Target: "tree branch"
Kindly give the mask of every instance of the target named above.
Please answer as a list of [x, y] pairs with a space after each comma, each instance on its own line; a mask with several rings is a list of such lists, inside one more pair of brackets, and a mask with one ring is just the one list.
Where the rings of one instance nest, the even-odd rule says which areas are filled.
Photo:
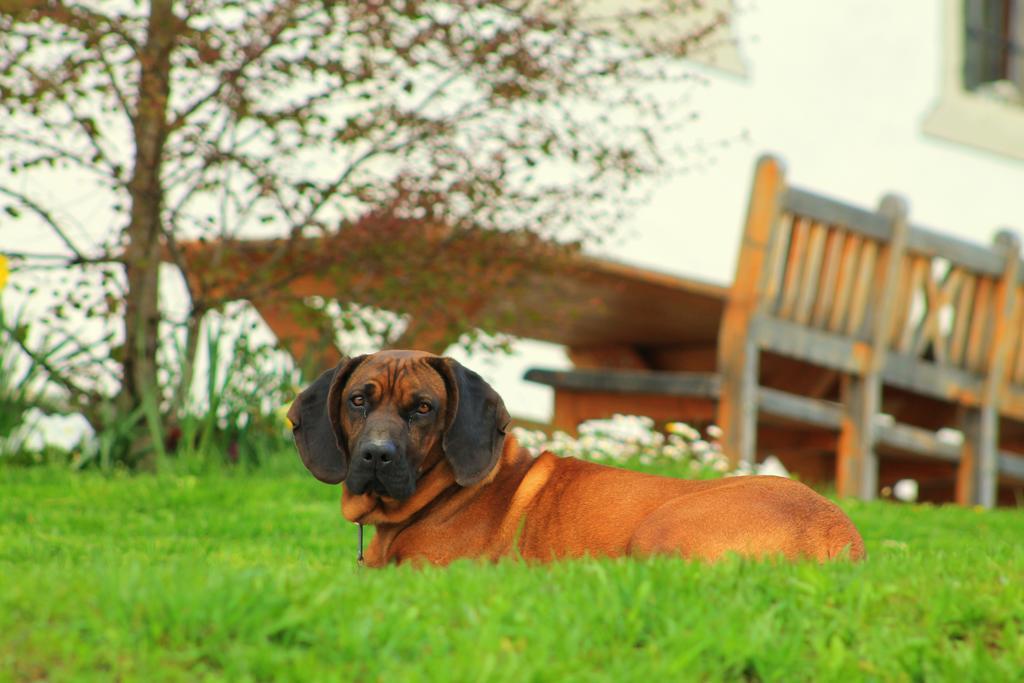
[[24, 134], [10, 133], [0, 133], [0, 140], [5, 140], [34, 147], [50, 153], [56, 157], [72, 164], [99, 177], [120, 184], [124, 183], [112, 171], [113, 169], [104, 170], [83, 157], [81, 153], [77, 153], [63, 148], [50, 142]]
[[6, 321], [0, 320], [0, 328], [31, 360], [35, 364], [46, 372], [50, 380], [68, 391], [73, 403], [77, 403], [79, 408], [85, 411], [88, 406], [96, 404], [103, 399], [100, 394], [83, 388], [77, 385], [69, 378], [63, 376], [49, 361], [46, 355], [41, 355], [29, 347], [24, 336], [7, 326]]
[[105, 51], [97, 48], [97, 52], [102, 63], [103, 63], [104, 69], [116, 98], [123, 112], [130, 122], [133, 118], [133, 112], [131, 106], [115, 76], [112, 66], [106, 56]]
[[[212, 90], [196, 99], [182, 111], [176, 114], [168, 127], [169, 131], [177, 130], [190, 116], [204, 104], [219, 95], [225, 87], [236, 84], [241, 78], [246, 69], [258, 60], [270, 49], [276, 45], [278, 40], [290, 22], [286, 20], [273, 27], [266, 35], [267, 41], [262, 45], [251, 43], [242, 49], [244, 56], [242, 63], [234, 69], [221, 73], [216, 85]], [[287, 7], [280, 8], [284, 15], [289, 18], [293, 15], [300, 2], [296, 0], [290, 0]], [[265, 15], [258, 23], [262, 23], [268, 19]]]
[[11, 16], [17, 21], [19, 14], [35, 12], [39, 18], [45, 18], [63, 26], [79, 31], [90, 36], [102, 35], [106, 31], [118, 36], [138, 55], [138, 46], [133, 37], [126, 32], [115, 18], [78, 6], [70, 6], [50, 0], [24, 0], [16, 5], [15, 11], [8, 10], [5, 4], [0, 13]]
[[106, 168], [110, 178], [117, 184], [125, 186], [126, 182], [117, 174], [116, 169], [120, 168], [117, 164], [112, 162], [105, 149], [100, 145], [100, 134], [92, 119], [80, 117], [69, 99], [63, 99], [62, 101], [71, 117], [91, 146], [95, 156], [90, 161], [98, 166], [102, 163]]
[[46, 222], [58, 237], [72, 252], [75, 256], [76, 260], [84, 262], [88, 259], [78, 248], [65, 232], [53, 215], [29, 197], [19, 192], [14, 191], [0, 185], [0, 194], [6, 195], [18, 201], [23, 205], [35, 213]]

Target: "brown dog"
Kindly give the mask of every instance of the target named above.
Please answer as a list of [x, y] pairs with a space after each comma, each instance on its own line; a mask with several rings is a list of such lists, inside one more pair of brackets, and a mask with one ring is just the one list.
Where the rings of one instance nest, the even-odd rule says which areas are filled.
[[332, 485], [343, 481], [342, 513], [349, 521], [375, 525], [377, 531], [365, 559], [370, 567], [409, 560], [445, 564], [459, 558], [497, 558], [517, 553], [529, 560], [598, 556], [677, 554], [690, 558], [714, 559], [730, 552], [751, 556], [809, 557], [822, 560], [845, 556], [855, 560], [864, 557], [863, 541], [850, 519], [835, 505], [799, 482], [762, 475], [696, 482], [655, 476], [544, 453], [534, 459], [507, 434], [510, 418], [500, 397], [480, 376], [451, 359], [415, 351], [385, 351], [344, 361], [301, 393], [288, 412], [302, 461], [317, 478]]

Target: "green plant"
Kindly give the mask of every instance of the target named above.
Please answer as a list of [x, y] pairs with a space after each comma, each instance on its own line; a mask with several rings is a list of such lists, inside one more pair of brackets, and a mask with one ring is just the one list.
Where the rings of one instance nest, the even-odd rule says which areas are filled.
[[[21, 352], [21, 345], [28, 337], [29, 329], [20, 310], [9, 317], [0, 300], [0, 457], [11, 457], [23, 453], [25, 442], [33, 424], [31, 417], [33, 410], [49, 406], [49, 401], [45, 400], [42, 393], [44, 373], [39, 359]], [[2, 262], [0, 275], [5, 275], [6, 262]], [[0, 290], [4, 278], [0, 277]]]
[[175, 416], [171, 434], [172, 450], [180, 461], [179, 466], [198, 470], [222, 463], [257, 465], [287, 445], [288, 433], [279, 407], [293, 397], [298, 380], [297, 371], [271, 342], [257, 339], [257, 322], [245, 319], [240, 326], [230, 324], [231, 316], [243, 313], [237, 306], [224, 314], [209, 314], [204, 318], [202, 335], [205, 366], [205, 382], [197, 383], [183, 406], [167, 406], [167, 413]]
[[[25, 414], [32, 404], [29, 388], [31, 381], [32, 367], [25, 371], [19, 368], [21, 361], [16, 345], [11, 343], [10, 334], [5, 327], [0, 333], [0, 444], [5, 444], [16, 436], [16, 432], [24, 423]], [[4, 316], [2, 308], [0, 308], [0, 321]]]
[[106, 416], [102, 423], [107, 426], [95, 433], [95, 438], [86, 442], [79, 450], [72, 454], [70, 463], [73, 469], [80, 470], [95, 466], [107, 472], [119, 465], [123, 466], [134, 464], [129, 458], [133, 452], [131, 445], [138, 425], [144, 420], [144, 406], [140, 406], [128, 414], [120, 414], [111, 402], [105, 402], [97, 409]]

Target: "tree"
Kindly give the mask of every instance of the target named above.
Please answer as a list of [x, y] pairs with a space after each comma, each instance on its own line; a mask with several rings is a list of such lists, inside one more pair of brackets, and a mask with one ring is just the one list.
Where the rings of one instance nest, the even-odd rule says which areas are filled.
[[[201, 282], [182, 253], [183, 240], [278, 236], [272, 256], [252, 271], [244, 296], [268, 296], [315, 265], [309, 259], [295, 258], [299, 245], [315, 239], [343, 250], [330, 259], [341, 284], [369, 260], [383, 258], [379, 240], [362, 243], [347, 236], [389, 225], [440, 227], [450, 239], [487, 232], [535, 236], [530, 244], [600, 239], [623, 213], [637, 181], [667, 168], [656, 133], [687, 121], [693, 112], [656, 92], [653, 84], [679, 83], [692, 77], [658, 45], [615, 40], [637, 13], [586, 18], [579, 0], [350, 1], [314, 0], [150, 0], [146, 2], [62, 2], [58, 0], [0, 0], [0, 141], [3, 147], [0, 199], [9, 219], [50, 231], [62, 247], [56, 254], [16, 254], [17, 279], [28, 270], [47, 273], [40, 281], [59, 294], [39, 320], [64, 353], [35, 356], [71, 401], [100, 430], [111, 420], [110, 395], [120, 417], [149, 406], [149, 413], [172, 414], [189, 389], [190, 370], [171, 381], [161, 375], [158, 360], [165, 314], [160, 307], [160, 263], [165, 256]], [[89, 237], [38, 190], [69, 178], [105, 200], [111, 224], [93, 228]], [[225, 300], [193, 289], [181, 327], [187, 363], [195, 356], [201, 318]], [[699, 43], [723, 18], [718, 16], [673, 46], [680, 51]], [[645, 5], [645, 19], [655, 10], [679, 13], [692, 4], [666, 0]], [[84, 320], [103, 320], [102, 333], [81, 340]], [[393, 240], [386, 251], [412, 257], [418, 251]], [[374, 288], [417, 286], [382, 277]]]

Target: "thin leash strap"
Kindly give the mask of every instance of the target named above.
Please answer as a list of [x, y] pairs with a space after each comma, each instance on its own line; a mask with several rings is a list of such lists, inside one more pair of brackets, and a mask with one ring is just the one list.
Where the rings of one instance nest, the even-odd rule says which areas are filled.
[[358, 532], [358, 547], [357, 564], [361, 566], [364, 564], [363, 544], [364, 544], [363, 528], [362, 524], [357, 522]]

